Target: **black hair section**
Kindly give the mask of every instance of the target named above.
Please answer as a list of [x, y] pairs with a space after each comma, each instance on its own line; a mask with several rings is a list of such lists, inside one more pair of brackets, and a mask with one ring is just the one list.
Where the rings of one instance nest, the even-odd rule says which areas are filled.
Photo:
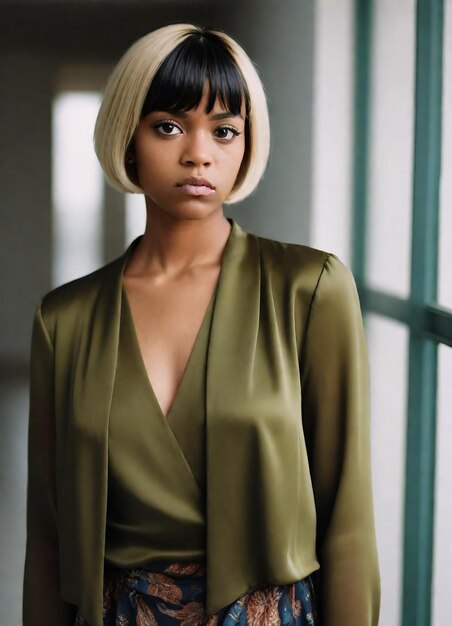
[[166, 111], [170, 112], [187, 111], [197, 107], [201, 101], [206, 83], [209, 87], [209, 97], [205, 113], [210, 113], [217, 98], [225, 109], [236, 115], [240, 114], [242, 101], [244, 100], [247, 120], [250, 109], [250, 97], [247, 86], [234, 60], [227, 44], [214, 34], [207, 30], [195, 31], [186, 37], [164, 60], [156, 72], [144, 101], [141, 113], [141, 118], [153, 111]]

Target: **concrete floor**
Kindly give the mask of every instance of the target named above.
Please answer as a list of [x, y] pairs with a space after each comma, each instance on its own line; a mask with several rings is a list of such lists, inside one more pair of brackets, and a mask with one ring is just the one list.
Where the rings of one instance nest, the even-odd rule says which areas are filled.
[[0, 626], [20, 626], [22, 622], [22, 585], [26, 532], [26, 499], [27, 453], [28, 399], [28, 382], [25, 377], [3, 378], [0, 382], [0, 491], [2, 504], [0, 511]]

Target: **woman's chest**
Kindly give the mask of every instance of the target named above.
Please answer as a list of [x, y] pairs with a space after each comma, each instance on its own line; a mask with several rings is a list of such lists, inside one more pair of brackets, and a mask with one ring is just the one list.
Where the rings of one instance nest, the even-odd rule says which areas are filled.
[[207, 277], [205, 281], [193, 283], [189, 281], [183, 281], [166, 286], [150, 287], [125, 287], [123, 292], [131, 330], [131, 338], [135, 345], [137, 356], [140, 360], [164, 416], [168, 416], [194, 352], [199, 338], [211, 310], [215, 293], [215, 283]]

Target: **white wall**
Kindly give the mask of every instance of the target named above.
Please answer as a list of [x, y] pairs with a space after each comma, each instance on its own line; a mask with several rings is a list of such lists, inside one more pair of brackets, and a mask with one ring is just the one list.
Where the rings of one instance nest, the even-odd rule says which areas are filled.
[[315, 4], [314, 80], [312, 134], [312, 209], [310, 245], [333, 252], [349, 265], [351, 261], [351, 232], [353, 147], [354, 47], [353, 0], [335, 0], [334, 2], [320, 1]]

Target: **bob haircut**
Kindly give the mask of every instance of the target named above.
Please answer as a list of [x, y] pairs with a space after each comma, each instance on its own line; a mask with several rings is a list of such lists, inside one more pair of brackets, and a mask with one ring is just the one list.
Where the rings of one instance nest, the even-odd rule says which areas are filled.
[[144, 193], [134, 175], [134, 167], [126, 163], [126, 153], [132, 144], [135, 131], [142, 117], [154, 110], [173, 111], [186, 111], [197, 106], [202, 98], [204, 86], [208, 83], [210, 96], [206, 113], [210, 112], [217, 97], [223, 106], [234, 114], [239, 114], [242, 100], [246, 107], [245, 152], [237, 178], [226, 203], [239, 202], [254, 191], [266, 168], [270, 146], [269, 119], [265, 91], [253, 63], [241, 47], [229, 36], [221, 31], [202, 28], [191, 24], [179, 23], [162, 27], [137, 40], [122, 56], [108, 80], [94, 129], [94, 145], [97, 156], [107, 178], [116, 189], [132, 193]]

